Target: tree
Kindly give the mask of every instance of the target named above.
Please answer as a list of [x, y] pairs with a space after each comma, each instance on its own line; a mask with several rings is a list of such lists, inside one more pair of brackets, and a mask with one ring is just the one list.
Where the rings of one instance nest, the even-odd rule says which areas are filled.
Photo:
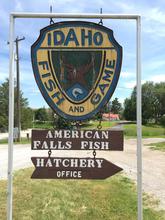
[[105, 113], [109, 113], [111, 110], [111, 106], [112, 104], [110, 100], [108, 103], [107, 101], [107, 104], [102, 108], [102, 112]]
[[[159, 122], [165, 113], [165, 83], [159, 83], [155, 84], [152, 82], [147, 82], [142, 85], [142, 123], [145, 124], [149, 122], [154, 120], [156, 124], [158, 122]], [[136, 120], [136, 86], [133, 90], [133, 91], [130, 98], [125, 99], [124, 106], [124, 111], [123, 113], [126, 120]]]
[[54, 124], [53, 125], [55, 129], [72, 129], [73, 127], [72, 123], [70, 122], [72, 121], [68, 121], [61, 117], [62, 116], [55, 115], [54, 120]]
[[126, 120], [135, 121], [136, 119], [136, 102], [132, 102], [134, 101], [130, 98], [126, 98], [124, 102], [124, 108], [123, 115]]
[[45, 108], [43, 107], [44, 108], [40, 108], [35, 111], [35, 120], [40, 121], [38, 122], [43, 122], [48, 121], [48, 114]]
[[165, 116], [165, 82], [160, 82], [162, 83], [157, 83], [155, 84], [154, 93], [156, 97], [155, 107], [154, 111], [155, 110], [154, 112], [155, 116], [155, 121], [157, 122], [162, 121], [162, 117]]
[[21, 111], [21, 129], [25, 130], [25, 129], [33, 127], [32, 126], [33, 116], [33, 112], [31, 108], [27, 107], [26, 108], [22, 108]]
[[[0, 131], [3, 132], [8, 130], [8, 112], [9, 94], [9, 81], [7, 78], [6, 81], [0, 85], [0, 107], [1, 105], [0, 112]], [[29, 128], [28, 127], [30, 122], [32, 122], [32, 115], [30, 115], [30, 108], [28, 108], [28, 101], [27, 99], [23, 97], [23, 93], [20, 90], [20, 106], [22, 114], [21, 117], [21, 123], [23, 123], [22, 128], [23, 129]], [[16, 88], [14, 88], [14, 92], [15, 96], [14, 101], [14, 127], [16, 124], [16, 119], [17, 115], [16, 102], [17, 99], [16, 94]], [[28, 114], [25, 114], [22, 112], [26, 111], [27, 107], [29, 112]]]
[[9, 100], [8, 97], [9, 97], [8, 93], [9, 83], [7, 79], [6, 82], [5, 82], [1, 85], [0, 86], [0, 106], [1, 106], [0, 110], [1, 108], [0, 113], [0, 130], [3, 132], [7, 131], [8, 123], [8, 104]]
[[122, 109], [122, 105], [121, 104], [118, 100], [118, 98], [116, 98], [112, 101], [111, 112], [115, 114], [120, 114]]

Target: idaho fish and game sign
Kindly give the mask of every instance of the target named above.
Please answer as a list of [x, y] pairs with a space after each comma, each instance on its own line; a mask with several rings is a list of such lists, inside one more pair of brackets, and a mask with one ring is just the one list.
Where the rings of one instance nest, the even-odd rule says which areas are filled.
[[40, 35], [37, 41], [32, 45], [31, 52], [33, 70], [37, 84], [43, 96], [48, 104], [56, 113], [65, 118], [71, 120], [84, 120], [90, 118], [98, 112], [106, 103], [112, 95], [116, 87], [120, 73], [122, 58], [122, 48], [114, 38], [112, 30], [101, 25], [90, 22], [74, 21], [64, 22], [56, 23], [46, 27], [40, 31]]
[[[34, 75], [39, 88], [48, 105], [52, 108], [55, 113], [68, 120], [81, 121], [88, 119], [95, 115], [109, 100], [116, 88], [120, 73], [122, 58], [122, 48], [114, 38], [112, 30], [101, 25], [90, 22], [74, 21], [55, 23], [46, 27], [40, 31], [40, 35], [37, 41], [32, 45], [31, 50], [32, 63]], [[32, 130], [32, 150], [48, 150], [48, 157], [32, 157], [31, 160], [35, 167], [32, 177], [36, 179], [40, 178], [71, 179], [104, 179], [117, 173], [123, 169], [102, 158], [96, 158], [96, 150], [101, 150], [112, 151], [116, 150], [123, 151], [123, 132], [114, 130], [105, 131], [97, 130], [89, 130], [85, 131], [77, 130]], [[51, 150], [93, 150], [93, 154], [94, 158], [51, 157]]]

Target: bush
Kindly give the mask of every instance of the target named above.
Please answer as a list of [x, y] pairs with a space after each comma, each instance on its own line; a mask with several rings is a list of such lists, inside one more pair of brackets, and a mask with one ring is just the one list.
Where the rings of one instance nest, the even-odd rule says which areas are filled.
[[54, 119], [54, 128], [57, 129], [72, 129], [72, 125], [71, 121], [68, 121], [61, 117], [56, 115], [56, 117]]
[[165, 115], [163, 116], [162, 116], [160, 120], [160, 124], [164, 127], [165, 127]]

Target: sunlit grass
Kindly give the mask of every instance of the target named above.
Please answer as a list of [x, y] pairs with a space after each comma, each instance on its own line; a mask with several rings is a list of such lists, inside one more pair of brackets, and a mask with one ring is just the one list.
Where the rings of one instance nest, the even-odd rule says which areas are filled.
[[[103, 180], [51, 180], [35, 180], [30, 179], [33, 169], [29, 168], [23, 170], [17, 171], [14, 177], [13, 214], [13, 219], [16, 220], [89, 220], [137, 220], [137, 197], [135, 185], [127, 178], [119, 175]], [[144, 220], [161, 220], [165, 219], [164, 211], [155, 211], [148, 207], [148, 203], [145, 196], [144, 213]], [[6, 181], [0, 181], [0, 220], [6, 220]]]
[[[142, 126], [142, 135], [144, 138], [157, 137], [164, 137], [165, 139], [165, 128], [161, 126], [158, 126], [149, 125], [145, 126]], [[125, 136], [130, 137], [136, 137], [136, 124], [126, 124], [128, 125], [124, 125], [124, 132]]]
[[152, 148], [150, 149], [156, 150], [165, 151], [165, 142], [160, 142], [158, 143], [153, 143], [147, 145], [149, 146], [153, 146], [149, 148]]

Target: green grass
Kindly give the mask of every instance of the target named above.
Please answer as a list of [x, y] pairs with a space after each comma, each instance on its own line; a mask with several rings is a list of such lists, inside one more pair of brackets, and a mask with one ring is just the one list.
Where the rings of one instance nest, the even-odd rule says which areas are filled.
[[44, 129], [52, 129], [53, 127], [52, 122], [46, 122], [42, 123], [36, 122], [33, 124], [33, 129], [37, 128]]
[[[84, 123], [82, 123], [82, 129], [97, 129], [98, 124], [99, 126], [99, 121], [92, 121], [91, 119], [91, 121]], [[53, 129], [53, 125], [49, 122], [49, 123], [47, 122], [45, 123], [35, 123], [33, 127], [35, 128], [46, 129]], [[111, 127], [117, 124], [117, 122], [103, 121], [101, 122], [102, 128], [102, 129], [106, 128]]]
[[[148, 125], [146, 126], [142, 126], [142, 135], [144, 138], [157, 137], [164, 137], [165, 139], [165, 128], [161, 127], [163, 126], [153, 125]], [[124, 134], [128, 137], [136, 137], [136, 124], [126, 124], [128, 125], [124, 125]]]
[[[34, 169], [31, 168], [22, 170], [16, 172], [14, 176], [13, 215], [13, 220], [87, 220], [137, 220], [137, 198], [135, 186], [129, 179], [120, 175], [117, 175], [106, 180], [93, 180], [95, 181], [87, 180], [31, 180], [30, 177]], [[165, 219], [165, 211], [155, 211], [149, 207], [148, 200], [145, 195], [144, 202], [144, 220], [161, 220]], [[6, 181], [0, 181], [0, 220], [6, 220]]]
[[[99, 121], [91, 121], [88, 123], [83, 125], [82, 128], [85, 129], [97, 129], [98, 124], [99, 126]], [[118, 122], [106, 121], [101, 121], [102, 130], [103, 129], [104, 129], [112, 127], [116, 125], [117, 123]]]
[[[83, 125], [82, 124], [82, 129], [97, 129], [98, 124], [99, 126], [99, 121], [90, 121], [90, 122]], [[34, 129], [40, 128], [41, 129], [53, 129], [53, 125], [52, 127], [51, 123], [36, 123], [33, 128]], [[112, 127], [117, 124], [116, 123], [116, 122], [103, 121], [101, 122], [102, 128], [103, 129], [104, 129]], [[26, 144], [30, 143], [30, 140], [27, 140], [27, 138], [21, 138], [21, 142], [14, 142], [14, 144]], [[8, 139], [6, 138], [0, 140], [0, 144], [6, 144], [8, 143]]]
[[[26, 138], [21, 138], [21, 141], [19, 142], [15, 141], [17, 142], [14, 142], [14, 144], [28, 144], [32, 141], [29, 139], [29, 140]], [[7, 144], [8, 143], [8, 139], [6, 137], [5, 139], [1, 139], [0, 142], [0, 144]]]
[[161, 142], [157, 143], [153, 143], [147, 145], [149, 146], [153, 146], [149, 148], [152, 148], [150, 149], [163, 151], [165, 152], [165, 142]]

